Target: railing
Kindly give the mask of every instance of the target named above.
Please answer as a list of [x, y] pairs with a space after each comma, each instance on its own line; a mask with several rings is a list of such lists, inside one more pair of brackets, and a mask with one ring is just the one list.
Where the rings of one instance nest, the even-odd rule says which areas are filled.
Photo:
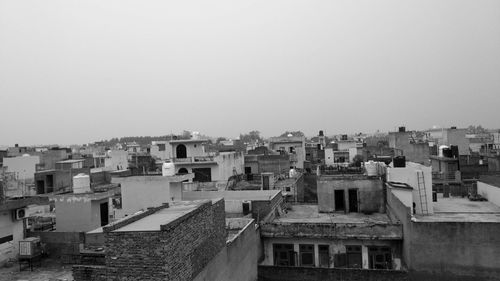
[[457, 173], [445, 173], [433, 172], [432, 174], [432, 178], [433, 180], [448, 181], [459, 181], [461, 180], [461, 176], [459, 172]]
[[214, 156], [193, 156], [195, 157], [179, 158], [172, 158], [172, 161], [175, 163], [185, 163], [202, 162], [211, 162], [215, 161], [214, 158]]

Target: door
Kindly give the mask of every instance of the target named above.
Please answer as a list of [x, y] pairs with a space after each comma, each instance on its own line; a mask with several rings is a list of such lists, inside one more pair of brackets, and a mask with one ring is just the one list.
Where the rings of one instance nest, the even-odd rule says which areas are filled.
[[100, 204], [100, 210], [101, 226], [104, 226], [108, 224], [109, 222], [109, 217], [108, 202], [105, 202]]
[[263, 190], [269, 190], [269, 188], [270, 184], [269, 186], [270, 181], [269, 176], [264, 176], [263, 174], [262, 178], [263, 184]]
[[344, 190], [336, 190], [334, 191], [335, 203], [335, 211], [345, 211], [345, 203], [344, 194]]
[[358, 212], [358, 202], [357, 189], [350, 189], [348, 190], [349, 202], [349, 212]]

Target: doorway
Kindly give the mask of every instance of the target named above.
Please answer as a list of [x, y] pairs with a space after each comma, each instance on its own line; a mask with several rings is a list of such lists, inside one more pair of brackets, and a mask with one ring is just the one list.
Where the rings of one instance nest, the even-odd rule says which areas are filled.
[[350, 189], [348, 190], [349, 202], [349, 212], [358, 212], [358, 194], [357, 189]]
[[345, 205], [344, 190], [334, 190], [335, 206], [335, 211], [345, 211]]
[[192, 170], [194, 174], [193, 182], [211, 182], [211, 168], [193, 168]]
[[108, 202], [105, 202], [100, 204], [100, 212], [101, 226], [104, 226], [108, 224], [109, 222], [109, 211]]

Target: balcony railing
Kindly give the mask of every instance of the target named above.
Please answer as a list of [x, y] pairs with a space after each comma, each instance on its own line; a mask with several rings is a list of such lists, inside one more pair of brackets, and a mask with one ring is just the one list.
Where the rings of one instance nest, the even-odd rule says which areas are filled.
[[433, 172], [432, 175], [432, 179], [436, 181], [461, 181], [461, 175], [458, 171], [454, 173], [445, 173]]
[[174, 163], [185, 163], [202, 162], [211, 162], [215, 161], [214, 158], [214, 156], [193, 156], [195, 157], [179, 158], [174, 158], [172, 159]]

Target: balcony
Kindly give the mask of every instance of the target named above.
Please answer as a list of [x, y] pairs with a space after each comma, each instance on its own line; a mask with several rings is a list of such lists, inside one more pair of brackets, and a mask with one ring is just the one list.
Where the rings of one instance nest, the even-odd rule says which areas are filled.
[[173, 163], [180, 163], [178, 164], [185, 163], [216, 163], [215, 161], [215, 157], [213, 156], [193, 156], [195, 157], [179, 158], [172, 158]]

